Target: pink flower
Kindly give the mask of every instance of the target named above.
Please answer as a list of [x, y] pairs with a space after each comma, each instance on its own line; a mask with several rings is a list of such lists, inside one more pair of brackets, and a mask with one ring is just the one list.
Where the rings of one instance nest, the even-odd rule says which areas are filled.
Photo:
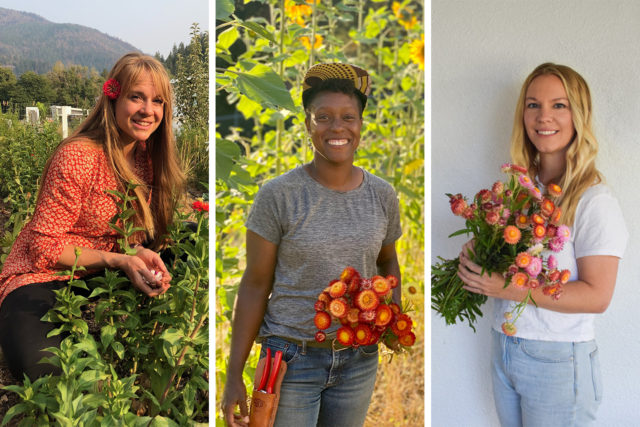
[[490, 225], [494, 225], [498, 222], [499, 218], [499, 213], [495, 211], [488, 211], [485, 218], [486, 223]]
[[549, 255], [548, 259], [547, 260], [547, 267], [552, 270], [557, 268], [558, 264], [556, 257], [553, 255]]
[[563, 248], [564, 244], [563, 240], [557, 237], [553, 237], [549, 242], [549, 249], [550, 249], [554, 252], [560, 252]]
[[490, 191], [486, 189], [481, 189], [476, 196], [476, 199], [480, 201], [481, 203], [485, 203], [488, 202], [492, 200], [492, 196]]
[[455, 199], [451, 201], [450, 206], [453, 213], [457, 216], [461, 216], [464, 212], [467, 207], [467, 202], [463, 199]]
[[498, 181], [494, 183], [492, 187], [492, 192], [497, 196], [502, 194], [504, 190], [504, 183], [500, 181]]
[[536, 257], [532, 257], [530, 262], [528, 266], [524, 268], [532, 279], [536, 277], [541, 273], [542, 269], [542, 262], [540, 258]]
[[531, 195], [533, 197], [537, 200], [542, 200], [542, 195], [541, 191], [537, 188], [532, 186], [531, 188], [528, 188]]
[[520, 175], [518, 179], [519, 183], [524, 187], [530, 190], [532, 190], [534, 187], [532, 182], [530, 178], [526, 175]]
[[502, 218], [507, 219], [510, 217], [511, 213], [511, 212], [508, 208], [504, 208], [502, 214]]
[[561, 225], [557, 228], [556, 233], [556, 237], [560, 238], [563, 242], [563, 243], [569, 240], [570, 238], [570, 230], [568, 226], [564, 225]]
[[538, 279], [532, 278], [530, 280], [529, 278], [528, 284], [530, 288], [535, 289], [540, 286], [540, 282]]

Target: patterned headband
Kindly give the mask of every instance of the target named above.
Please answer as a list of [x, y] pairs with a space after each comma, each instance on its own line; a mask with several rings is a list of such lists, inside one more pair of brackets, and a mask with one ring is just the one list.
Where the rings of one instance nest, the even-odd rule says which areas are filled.
[[366, 100], [371, 91], [371, 79], [367, 71], [353, 65], [340, 63], [327, 63], [323, 64], [316, 64], [307, 71], [303, 81], [303, 93], [325, 80], [332, 79], [338, 79], [349, 80], [353, 82], [356, 90], [362, 94]]

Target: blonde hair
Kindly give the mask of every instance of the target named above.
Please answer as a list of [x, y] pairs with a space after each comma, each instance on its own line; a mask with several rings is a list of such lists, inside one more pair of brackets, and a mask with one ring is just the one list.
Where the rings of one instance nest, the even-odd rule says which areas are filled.
[[561, 81], [567, 94], [570, 105], [575, 134], [566, 152], [566, 169], [557, 183], [564, 191], [558, 203], [562, 210], [561, 223], [568, 225], [573, 225], [576, 209], [580, 198], [586, 189], [602, 181], [604, 176], [597, 170], [595, 163], [598, 149], [598, 143], [592, 131], [592, 105], [589, 87], [584, 79], [575, 71], [567, 66], [550, 63], [544, 63], [535, 68], [523, 84], [515, 111], [514, 124], [511, 139], [511, 154], [512, 162], [527, 168], [531, 176], [536, 176], [539, 172], [539, 158], [537, 150], [529, 138], [524, 127], [524, 110], [526, 93], [532, 81], [537, 77], [543, 75], [553, 75], [558, 77]]
[[[134, 190], [137, 199], [136, 214], [133, 219], [136, 225], [144, 227], [149, 238], [153, 240], [151, 247], [157, 249], [165, 244], [167, 229], [172, 221], [178, 197], [184, 189], [185, 178], [178, 159], [172, 127], [173, 93], [168, 75], [162, 64], [154, 58], [138, 53], [128, 53], [119, 59], [113, 67], [107, 78], [117, 80], [122, 88], [119, 97], [127, 96], [133, 86], [144, 73], [148, 73], [160, 98], [163, 102], [163, 117], [161, 123], [146, 142], [153, 170], [153, 182], [150, 190], [147, 184], [139, 179], [131, 169], [124, 155], [123, 146], [116, 120], [115, 109], [116, 100], [111, 100], [102, 91], [95, 106], [89, 115], [78, 127], [69, 138], [61, 141], [56, 150], [68, 143], [79, 140], [89, 140], [103, 149], [121, 189], [125, 189], [128, 181], [138, 185]], [[42, 177], [46, 176], [53, 154], [46, 165]], [[151, 203], [146, 203], [151, 189]]]

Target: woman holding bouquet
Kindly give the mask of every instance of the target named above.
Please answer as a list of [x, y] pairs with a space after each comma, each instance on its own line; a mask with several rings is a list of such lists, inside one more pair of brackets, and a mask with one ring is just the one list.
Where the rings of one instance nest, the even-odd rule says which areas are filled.
[[[177, 158], [172, 130], [172, 90], [165, 68], [155, 58], [131, 52], [119, 59], [111, 71], [95, 107], [71, 136], [60, 143], [46, 164], [33, 217], [18, 236], [0, 274], [0, 343], [6, 360], [15, 379], [21, 381], [25, 373], [31, 380], [50, 373], [60, 374], [59, 367], [37, 362], [49, 353], [40, 352], [43, 348], [60, 345], [61, 335], [46, 337], [56, 324], [39, 320], [56, 304], [55, 291], [66, 287], [69, 276], [59, 275], [74, 265], [85, 267], [88, 272], [77, 272], [76, 279], [86, 274], [99, 274], [106, 268], [122, 270], [138, 290], [151, 297], [164, 293], [169, 287], [170, 276], [157, 250], [166, 243], [167, 228], [172, 221], [177, 198], [183, 188], [184, 178]], [[145, 230], [134, 234], [129, 243], [137, 249], [135, 255], [123, 254], [117, 242], [121, 236], [108, 225], [118, 212], [119, 199], [106, 191], [113, 190], [124, 192], [128, 182], [136, 183], [133, 222]]]
[[469, 258], [468, 253], [473, 247], [473, 242], [466, 243], [460, 255], [459, 275], [468, 291], [496, 298], [494, 306], [492, 370], [494, 397], [502, 426], [585, 426], [593, 423], [602, 394], [597, 345], [594, 339], [594, 320], [597, 314], [605, 311], [612, 297], [616, 280], [619, 260], [623, 254], [628, 236], [618, 203], [606, 186], [595, 164], [598, 145], [592, 130], [592, 109], [589, 88], [581, 76], [567, 66], [546, 63], [537, 67], [524, 82], [517, 105], [511, 142], [512, 163], [525, 167], [543, 193], [553, 183], [565, 190], [558, 204], [562, 210], [561, 223], [571, 227], [571, 238], [556, 256], [559, 268], [571, 270], [571, 280], [564, 285], [561, 298], [544, 297], [540, 288], [531, 290], [537, 305], [528, 304], [517, 321], [517, 331], [511, 337], [501, 330], [505, 314], [527, 295], [528, 289], [505, 285], [505, 277], [499, 273], [481, 274], [481, 268]]
[[[247, 221], [247, 266], [241, 281], [234, 310], [232, 343], [222, 407], [226, 421], [230, 426], [247, 425], [246, 391], [242, 379], [243, 368], [256, 336], [264, 351], [268, 347], [273, 352], [282, 351], [288, 367], [282, 385], [275, 426], [359, 426], [363, 424], [373, 389], [377, 368], [377, 345], [340, 348], [329, 337], [323, 342], [315, 342], [314, 305], [318, 295], [330, 281], [338, 276], [346, 266], [352, 266], [366, 278], [378, 274], [400, 276], [394, 241], [401, 235], [398, 202], [394, 191], [389, 184], [353, 164], [363, 122], [362, 115], [370, 89], [370, 77], [366, 71], [352, 65], [336, 63], [314, 65], [304, 76], [302, 101], [306, 114], [305, 122], [314, 150], [312, 161], [266, 183], [259, 191]], [[399, 302], [400, 286], [394, 289], [394, 299]], [[232, 413], [239, 404], [241, 416]]]

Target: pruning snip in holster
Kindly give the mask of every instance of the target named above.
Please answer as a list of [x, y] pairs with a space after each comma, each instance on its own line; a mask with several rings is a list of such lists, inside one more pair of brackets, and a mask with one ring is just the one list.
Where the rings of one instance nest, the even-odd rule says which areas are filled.
[[266, 357], [259, 360], [256, 368], [254, 390], [252, 395], [249, 426], [252, 427], [270, 427], [274, 424], [280, 393], [280, 387], [286, 371], [286, 363], [282, 359], [283, 355], [282, 351], [277, 350], [272, 362], [271, 352], [271, 348], [266, 348]]

